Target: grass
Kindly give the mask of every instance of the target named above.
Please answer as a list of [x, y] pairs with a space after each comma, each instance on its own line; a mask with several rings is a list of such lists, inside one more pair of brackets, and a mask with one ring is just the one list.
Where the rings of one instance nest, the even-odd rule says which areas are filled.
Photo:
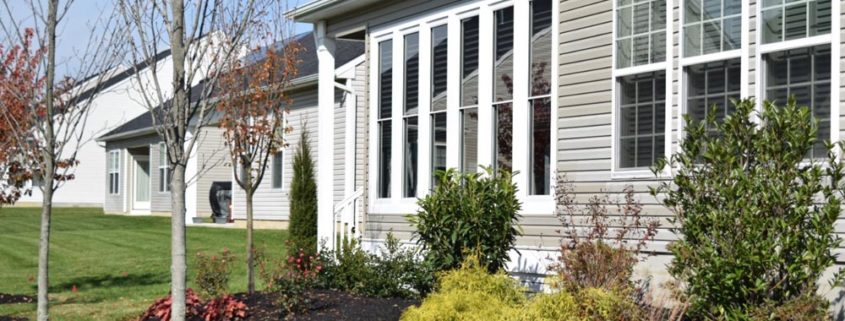
[[[135, 217], [104, 215], [101, 209], [61, 208], [53, 211], [50, 260], [50, 282], [51, 320], [127, 320], [137, 316], [156, 299], [168, 295], [170, 280], [170, 217]], [[2, 208], [0, 214], [0, 293], [36, 295], [37, 252], [40, 208]], [[232, 292], [246, 291], [245, 230], [216, 228], [189, 227], [187, 234], [189, 268], [188, 287], [194, 287], [193, 280], [195, 273], [193, 258], [197, 252], [217, 253], [228, 247], [236, 258], [230, 285]], [[269, 257], [282, 258], [287, 231], [271, 230], [255, 230], [256, 246], [264, 249]], [[35, 304], [0, 305], [0, 316], [7, 315], [35, 319]], [[75, 285], [77, 292], [71, 291]]]

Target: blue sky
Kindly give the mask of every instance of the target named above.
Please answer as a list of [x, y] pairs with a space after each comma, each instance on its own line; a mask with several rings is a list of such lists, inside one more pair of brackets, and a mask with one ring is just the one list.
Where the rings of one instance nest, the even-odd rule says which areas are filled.
[[[88, 34], [89, 26], [97, 21], [104, 10], [112, 10], [117, 0], [75, 0], [67, 15], [60, 25], [57, 31], [58, 44], [57, 51], [57, 73], [62, 74], [72, 74], [75, 54], [85, 49], [87, 44], [92, 40]], [[24, 25], [32, 25], [31, 13], [27, 1], [9, 1], [14, 19]], [[286, 0], [289, 8], [306, 3], [311, 0]], [[296, 24], [296, 33], [307, 31], [311, 29], [311, 24]], [[3, 9], [0, 19], [9, 19], [7, 13]], [[37, 3], [45, 1], [37, 0], [30, 0]], [[5, 38], [5, 35], [0, 34], [0, 38]], [[59, 1], [63, 4], [67, 1]]]

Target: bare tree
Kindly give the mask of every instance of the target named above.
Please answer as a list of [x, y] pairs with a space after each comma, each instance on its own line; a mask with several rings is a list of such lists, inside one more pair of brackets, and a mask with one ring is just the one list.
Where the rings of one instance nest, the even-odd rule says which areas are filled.
[[[37, 317], [39, 321], [49, 320], [49, 257], [53, 196], [63, 183], [74, 178], [74, 168], [78, 165], [77, 154], [79, 148], [93, 138], [86, 130], [87, 115], [91, 105], [106, 79], [112, 74], [119, 63], [120, 44], [115, 17], [106, 11], [89, 31], [92, 41], [82, 50], [74, 53], [78, 60], [73, 62], [76, 68], [60, 80], [57, 80], [57, 27], [61, 24], [74, 1], [48, 0], [46, 8], [43, 4], [32, 1], [22, 3], [3, 0], [4, 17], [0, 21], [0, 25], [7, 45], [16, 44], [29, 53], [33, 77], [18, 80], [27, 82], [28, 91], [18, 91], [20, 107], [15, 113], [0, 113], [4, 125], [7, 129], [5, 142], [12, 145], [15, 154], [10, 157], [29, 173], [23, 179], [37, 178], [42, 195], [37, 285]], [[17, 20], [12, 8], [16, 5], [24, 5], [31, 13], [32, 26], [25, 26]], [[1, 83], [0, 88], [7, 96], [15, 91], [13, 77]], [[11, 185], [23, 189], [19, 182]]]
[[[151, 77], [143, 77], [136, 73], [135, 80], [142, 88], [144, 104], [151, 112], [153, 124], [166, 145], [168, 162], [172, 173], [170, 184], [172, 214], [171, 265], [172, 320], [181, 321], [185, 320], [186, 262], [186, 167], [203, 128], [209, 125], [215, 114], [211, 100], [217, 90], [225, 63], [243, 53], [249, 38], [244, 36], [258, 32], [268, 19], [273, 19], [266, 12], [267, 8], [273, 8], [276, 1], [266, 0], [226, 1], [222, 0], [120, 0], [119, 7], [128, 32], [126, 36], [130, 49], [130, 57], [137, 63], [146, 63], [151, 73]], [[156, 58], [163, 48], [169, 49], [172, 63], [169, 69]]]

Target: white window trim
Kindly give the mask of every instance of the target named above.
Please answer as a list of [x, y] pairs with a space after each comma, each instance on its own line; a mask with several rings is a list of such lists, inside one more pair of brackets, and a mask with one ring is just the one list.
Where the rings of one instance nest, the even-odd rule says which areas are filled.
[[[460, 100], [460, 24], [462, 19], [478, 16], [480, 25], [479, 44], [479, 111], [478, 164], [489, 165], [493, 161], [492, 136], [483, 133], [492, 133], [492, 75], [493, 35], [489, 28], [493, 27], [493, 11], [507, 7], [514, 6], [515, 59], [514, 74], [514, 83], [527, 83], [530, 77], [530, 68], [527, 64], [530, 37], [520, 37], [521, 32], [530, 32], [530, 20], [518, 17], [530, 15], [530, 1], [513, 1], [489, 0], [441, 8], [421, 17], [400, 21], [371, 29], [369, 42], [371, 48], [376, 48], [381, 41], [393, 39], [393, 94], [391, 196], [387, 198], [378, 198], [378, 162], [370, 161], [368, 206], [371, 213], [404, 215], [414, 213], [418, 210], [417, 199], [426, 196], [431, 187], [431, 132], [430, 91], [431, 28], [448, 24], [448, 56], [447, 89], [449, 93], [447, 108], [447, 168], [460, 168], [460, 112], [459, 108]], [[419, 31], [420, 60], [418, 170], [417, 198], [403, 198], [404, 171], [400, 171], [404, 163], [404, 133], [403, 129], [404, 109], [404, 53], [404, 40], [404, 35]], [[520, 214], [549, 216], [554, 214], [554, 195], [528, 195], [528, 183], [529, 150], [527, 144], [514, 144], [514, 170], [520, 172], [513, 179], [519, 190], [517, 197], [524, 203]], [[527, 141], [530, 137], [528, 122], [530, 114], [528, 107], [528, 86], [514, 86], [514, 141]], [[552, 61], [551, 124], [551, 174], [556, 172], [557, 163], [558, 67], [558, 43], [552, 46]], [[552, 35], [559, 35], [559, 2], [552, 0]], [[378, 125], [374, 117], [370, 117], [369, 144], [378, 144]], [[369, 80], [372, 85], [378, 82], [378, 73], [370, 69]], [[371, 65], [378, 62], [378, 50], [370, 50]], [[370, 160], [378, 159], [378, 148], [370, 148]], [[378, 89], [369, 92], [371, 102], [378, 101]], [[554, 175], [550, 181], [550, 194], [554, 194]], [[372, 103], [369, 112], [376, 112]], [[515, 126], [524, 121], [526, 126]]]
[[[107, 173], [108, 179], [108, 187], [107, 185], [109, 195], [120, 195], [122, 190], [121, 184], [122, 182], [120, 170], [121, 168], [121, 155], [120, 150], [110, 150], [108, 153], [108, 169]], [[116, 191], [112, 193], [112, 174], [117, 174], [118, 181], [115, 187]], [[117, 168], [113, 168], [113, 163], [112, 156], [117, 157]]]
[[[765, 80], [767, 66], [763, 58], [764, 54], [792, 49], [797, 49], [829, 44], [831, 49], [831, 72], [830, 141], [836, 142], [841, 140], [840, 129], [840, 85], [841, 41], [840, 24], [841, 6], [840, 1], [831, 0], [831, 30], [829, 34], [821, 35], [766, 44], [762, 43], [762, 32], [756, 32], [756, 38], [757, 48], [755, 56], [755, 96], [758, 97], [756, 109], [762, 111], [766, 85]], [[761, 30], [763, 24], [762, 13], [762, 6], [758, 5], [755, 13], [758, 18], [756, 22], [756, 30]], [[838, 161], [842, 161], [842, 150], [834, 149]]]
[[[671, 124], [673, 113], [673, 83], [674, 39], [673, 34], [674, 20], [673, 15], [674, 1], [666, 0], [666, 9], [665, 52], [666, 60], [661, 62], [643, 65], [617, 69], [617, 18], [616, 14], [618, 3], [614, 0], [612, 4], [612, 70], [611, 89], [612, 110], [611, 115], [611, 180], [655, 179], [655, 175], [649, 168], [621, 168], [618, 164], [620, 158], [619, 154], [618, 129], [620, 123], [618, 119], [619, 100], [618, 79], [621, 77], [651, 72], [664, 71], [666, 76], [665, 92], [665, 111], [664, 156], [669, 157], [672, 151], [672, 128]], [[670, 175], [668, 165], [661, 174], [663, 176]]]

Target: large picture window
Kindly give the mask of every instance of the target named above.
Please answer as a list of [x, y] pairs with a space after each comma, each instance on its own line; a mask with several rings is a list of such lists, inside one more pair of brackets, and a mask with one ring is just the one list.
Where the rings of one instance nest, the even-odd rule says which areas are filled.
[[120, 193], [120, 150], [113, 150], [108, 152], [108, 176], [109, 194], [116, 195]]
[[617, 0], [616, 19], [616, 68], [624, 68], [666, 61], [666, 0]]
[[379, 43], [379, 75], [378, 86], [379, 90], [378, 107], [378, 118], [377, 122], [378, 128], [378, 184], [377, 189], [378, 197], [382, 198], [386, 198], [390, 197], [390, 182], [392, 150], [392, 84], [393, 75], [392, 62], [393, 43], [391, 39]]
[[494, 147], [495, 159], [493, 165], [498, 169], [512, 171], [513, 103], [513, 72], [514, 64], [513, 57], [514, 31], [513, 8], [509, 7], [494, 12], [495, 19], [494, 38], [494, 59], [493, 74], [494, 78], [493, 95], [494, 127], [495, 132]]
[[529, 105], [531, 118], [530, 129], [530, 144], [529, 193], [533, 195], [550, 195], [551, 161], [551, 87], [552, 63], [552, 45], [556, 44], [552, 35], [552, 0], [533, 0], [531, 7], [531, 41], [529, 61], [531, 76], [531, 83]]
[[478, 168], [478, 91], [479, 45], [479, 17], [465, 18], [461, 23], [461, 97], [460, 102], [461, 138], [461, 170], [465, 172], [476, 172]]
[[447, 100], [448, 96], [447, 85], [448, 73], [447, 64], [442, 62], [448, 61], [448, 25], [444, 25], [432, 28], [431, 32], [432, 38], [431, 73], [432, 87], [431, 98], [431, 171], [432, 177], [431, 182], [433, 187], [437, 183], [436, 172], [447, 169], [447, 121], [448, 117], [447, 112]]
[[664, 155], [665, 133], [665, 84], [666, 80], [664, 71], [650, 73], [619, 78], [620, 100], [618, 114], [619, 128], [619, 168], [646, 168], [652, 166], [656, 160]]
[[767, 70], [767, 76], [765, 81], [766, 99], [771, 100], [779, 104], [784, 104], [790, 96], [794, 96], [799, 106], [806, 106], [810, 108], [815, 119], [819, 122], [818, 139], [811, 152], [811, 157], [826, 157], [826, 150], [824, 144], [824, 140], [830, 140], [831, 120], [831, 53], [829, 44], [817, 47], [803, 48], [767, 54], [765, 58]]

